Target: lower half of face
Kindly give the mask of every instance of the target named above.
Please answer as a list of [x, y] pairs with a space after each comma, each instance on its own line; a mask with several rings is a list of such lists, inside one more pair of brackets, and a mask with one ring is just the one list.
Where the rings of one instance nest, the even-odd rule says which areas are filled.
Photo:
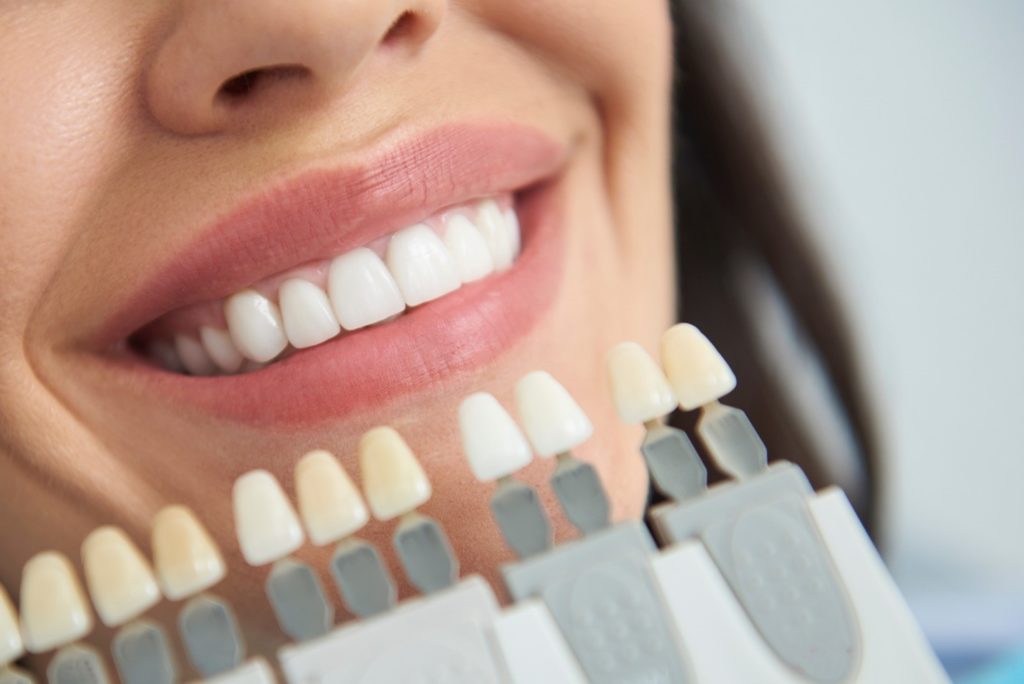
[[[674, 311], [668, 164], [669, 21], [660, 3], [458, 2], [325, 3], [279, 17], [281, 3], [168, 3], [174, 10], [112, 0], [14, 7], [2, 80], [19, 106], [0, 113], [4, 280], [20, 286], [5, 292], [0, 371], [4, 584], [16, 587], [21, 563], [47, 547], [73, 554], [93, 525], [115, 523], [143, 542], [155, 512], [173, 502], [192, 507], [221, 544], [231, 570], [222, 594], [255, 592], [263, 570], [247, 568], [238, 551], [231, 511], [232, 482], [250, 469], [268, 469], [292, 492], [294, 464], [310, 448], [332, 450], [358, 483], [357, 444], [366, 429], [393, 425], [418, 455], [434, 491], [422, 510], [443, 523], [466, 572], [495, 576], [497, 565], [511, 557], [487, 508], [493, 485], [476, 482], [462, 453], [457, 420], [459, 402], [471, 392], [489, 391], [514, 413], [513, 385], [528, 370], [549, 370], [579, 402], [596, 429], [576, 453], [599, 468], [617, 518], [641, 513], [647, 486], [636, 448], [641, 433], [617, 420], [607, 391], [603, 358], [610, 345], [629, 338], [651, 347]], [[539, 486], [559, 538], [571, 535], [546, 484], [554, 463], [541, 458], [523, 470], [522, 478]], [[392, 523], [371, 522], [361, 533], [390, 555]], [[321, 563], [329, 552], [311, 547], [300, 553]]]

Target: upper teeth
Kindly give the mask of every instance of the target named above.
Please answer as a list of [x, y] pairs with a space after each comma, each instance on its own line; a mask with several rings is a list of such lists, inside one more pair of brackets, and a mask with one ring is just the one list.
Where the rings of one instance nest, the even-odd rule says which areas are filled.
[[398, 231], [387, 238], [382, 254], [363, 246], [334, 258], [324, 272], [323, 283], [300, 277], [286, 279], [278, 288], [277, 302], [250, 288], [226, 298], [223, 307], [227, 330], [210, 326], [201, 327], [197, 335], [177, 333], [172, 346], [161, 341], [150, 344], [150, 355], [164, 368], [199, 375], [239, 372], [275, 359], [290, 347], [300, 349], [320, 344], [345, 331], [351, 331], [392, 318], [408, 308], [426, 303], [512, 264], [520, 251], [519, 220], [512, 208], [503, 210], [495, 200], [491, 199], [448, 213], [430, 224], [419, 223]]

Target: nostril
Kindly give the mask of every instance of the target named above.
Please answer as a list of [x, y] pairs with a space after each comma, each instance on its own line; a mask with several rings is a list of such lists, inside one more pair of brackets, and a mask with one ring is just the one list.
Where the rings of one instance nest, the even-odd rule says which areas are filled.
[[263, 73], [263, 70], [250, 70], [233, 77], [224, 82], [220, 88], [220, 93], [234, 99], [247, 95], [255, 88], [257, 82]]
[[282, 65], [254, 69], [246, 71], [230, 78], [223, 83], [218, 92], [218, 97], [233, 101], [240, 100], [251, 94], [259, 87], [264, 87], [268, 81], [285, 79], [303, 76], [309, 73], [305, 67], [293, 65]]
[[397, 42], [411, 34], [415, 29], [416, 20], [415, 16], [412, 12], [406, 11], [401, 14], [391, 25], [385, 35], [382, 42], [386, 44]]

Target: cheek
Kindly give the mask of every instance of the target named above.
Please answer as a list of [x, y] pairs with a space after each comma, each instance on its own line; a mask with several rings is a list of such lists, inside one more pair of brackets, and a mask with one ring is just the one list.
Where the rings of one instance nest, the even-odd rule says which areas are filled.
[[124, 14], [97, 3], [26, 3], [22, 13], [0, 30], [0, 89], [5, 99], [19, 106], [0, 108], [0, 178], [5, 190], [0, 197], [0, 253], [25, 256], [2, 261], [4, 280], [19, 282], [17, 300], [4, 307], [8, 331], [27, 319], [39, 291], [50, 280], [62, 254], [68, 249], [77, 232], [72, 221], [93, 198], [89, 190], [97, 185], [117, 157], [130, 103], [124, 93], [135, 93], [124, 65], [139, 59]]

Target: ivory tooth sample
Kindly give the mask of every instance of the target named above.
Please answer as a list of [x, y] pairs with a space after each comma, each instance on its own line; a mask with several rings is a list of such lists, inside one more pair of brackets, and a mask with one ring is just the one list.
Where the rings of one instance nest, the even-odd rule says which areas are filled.
[[304, 535], [298, 517], [276, 478], [265, 470], [255, 470], [238, 477], [233, 489], [233, 506], [236, 532], [243, 556], [250, 565], [260, 566], [286, 556], [300, 547], [304, 541]]
[[641, 449], [652, 483], [662, 494], [677, 501], [699, 495], [707, 489], [707, 471], [696, 450], [686, 433], [663, 423], [663, 417], [675, 409], [677, 402], [669, 382], [653, 358], [639, 345], [633, 342], [623, 342], [610, 350], [606, 358], [606, 368], [613, 401], [622, 420], [629, 424], [643, 423], [647, 431]]
[[411, 450], [399, 434], [391, 427], [377, 427], [364, 434], [359, 445], [359, 458], [363, 487], [370, 508], [376, 518], [383, 521], [402, 516], [393, 538], [393, 542], [409, 581], [423, 593], [430, 593], [447, 588], [457, 582], [458, 564], [445, 533], [437, 521], [416, 512], [416, 508], [428, 500], [432, 492], [429, 480]]
[[25, 648], [32, 653], [39, 653], [63, 646], [49, 663], [48, 678], [51, 683], [68, 684], [107, 684], [110, 680], [103, 662], [98, 653], [91, 648], [74, 642], [89, 633], [93, 626], [93, 617], [71, 563], [64, 555], [51, 551], [38, 554], [30, 559], [23, 570], [21, 587], [22, 633]]
[[208, 533], [189, 508], [173, 504], [161, 510], [155, 518], [152, 530], [151, 544], [157, 578], [163, 593], [169, 600], [178, 600], [206, 590], [219, 582], [225, 575], [226, 569], [223, 557]]
[[9, 664], [24, 654], [24, 647], [17, 615], [6, 589], [0, 584], [0, 684], [34, 684], [34, 680], [27, 673]]
[[41, 653], [74, 641], [88, 634], [93, 626], [93, 617], [70, 562], [64, 555], [51, 551], [38, 554], [30, 559], [23, 570], [20, 601], [22, 616], [22, 630], [25, 648], [31, 653]]
[[707, 338], [693, 325], [681, 323], [672, 327], [663, 335], [661, 352], [663, 365], [683, 410], [702, 409], [695, 429], [720, 469], [738, 479], [746, 478], [762, 471], [767, 467], [767, 449], [744, 412], [738, 409], [720, 404], [718, 400], [735, 388], [736, 378], [727, 363]]
[[122, 530], [112, 526], [103, 526], [92, 532], [84, 541], [82, 547], [82, 557], [87, 586], [100, 619], [105, 625], [113, 627], [119, 626], [139, 615], [159, 601], [160, 593], [154, 576], [146, 560]]
[[225, 566], [221, 554], [209, 534], [191, 510], [183, 506], [173, 505], [162, 509], [155, 518], [151, 538], [156, 574], [160, 584], [168, 598], [176, 600], [192, 596], [178, 615], [179, 630], [190, 661], [203, 677], [212, 677], [229, 671], [241, 664], [245, 654], [244, 642], [236, 620], [228, 604], [218, 597], [201, 593], [219, 582], [225, 576]]
[[521, 559], [531, 556], [551, 548], [552, 540], [550, 526], [536, 491], [531, 487], [514, 478], [513, 473], [529, 464], [533, 457], [531, 448], [525, 437], [512, 418], [495, 397], [487, 393], [479, 392], [465, 398], [459, 406], [459, 423], [463, 448], [475, 477], [482, 482], [497, 480], [498, 486], [491, 498], [490, 506], [506, 542]]
[[[121, 529], [111, 526], [97, 528], [82, 544], [82, 556], [87, 585], [95, 607], [103, 623], [111, 627], [118, 627], [135, 618], [158, 602], [160, 598], [160, 592], [151, 568], [142, 554]], [[112, 645], [115, 664], [124, 684], [173, 684], [177, 679], [176, 669], [166, 637], [161, 627], [151, 621], [139, 620], [117, 632]]]
[[321, 545], [338, 542], [330, 563], [332, 576], [346, 605], [353, 614], [365, 618], [388, 610], [395, 604], [397, 594], [394, 583], [374, 546], [353, 535], [367, 523], [369, 514], [360, 493], [338, 461], [331, 453], [323, 450], [315, 450], [306, 454], [296, 465], [295, 478], [299, 510], [310, 538], [314, 544]]
[[571, 450], [589, 438], [593, 431], [591, 423], [577, 403], [563, 386], [549, 374], [543, 371], [534, 371], [522, 377], [516, 385], [515, 392], [518, 413], [522, 424], [536, 452], [543, 457], [557, 456], [557, 466], [550, 482], [569, 521], [585, 535], [606, 528], [609, 524], [609, 505], [605, 491], [593, 466], [572, 456]]
[[282, 630], [295, 641], [304, 641], [326, 634], [333, 623], [333, 610], [314, 571], [306, 564], [288, 556], [304, 542], [304, 534], [297, 514], [274, 476], [263, 470], [256, 470], [243, 475], [236, 481], [234, 489], [234, 506], [236, 529], [244, 557], [253, 566], [274, 562], [265, 584], [266, 591]]

